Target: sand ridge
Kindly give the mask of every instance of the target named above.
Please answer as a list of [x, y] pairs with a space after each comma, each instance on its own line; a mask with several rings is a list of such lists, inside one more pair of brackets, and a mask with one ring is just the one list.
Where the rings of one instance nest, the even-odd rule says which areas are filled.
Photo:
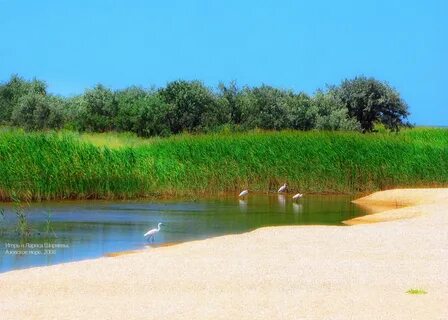
[[[379, 192], [359, 200], [359, 204], [373, 203], [400, 208], [380, 213], [374, 220], [383, 222], [348, 226], [314, 226], [270, 227], [239, 235], [231, 235], [154, 249], [149, 248], [138, 253], [38, 268], [8, 272], [0, 275], [0, 319], [7, 319], [345, 319], [448, 319], [448, 189], [405, 189]], [[429, 293], [423, 295], [410, 295], [405, 292], [412, 288], [423, 289]], [[371, 217], [361, 223], [373, 222]]]

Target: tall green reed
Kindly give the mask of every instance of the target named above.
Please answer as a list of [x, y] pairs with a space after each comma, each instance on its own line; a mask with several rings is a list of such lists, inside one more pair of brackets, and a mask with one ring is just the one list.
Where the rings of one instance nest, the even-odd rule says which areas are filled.
[[122, 147], [126, 143], [117, 143], [121, 135], [114, 133], [112, 149], [105, 144], [101, 147], [93, 145], [75, 133], [26, 133], [19, 131], [0, 132], [0, 199], [10, 200], [13, 191], [21, 198], [29, 196], [35, 200], [49, 199], [130, 198], [134, 197], [227, 192], [247, 188], [256, 191], [274, 191], [283, 182], [288, 182], [291, 191], [353, 193], [396, 187], [427, 186], [442, 186], [448, 184], [448, 129], [421, 129], [403, 130], [399, 134], [383, 133], [365, 135], [353, 132], [301, 132], [293, 131], [195, 135], [180, 135], [162, 139], [148, 139], [140, 144], [133, 141], [132, 147]]

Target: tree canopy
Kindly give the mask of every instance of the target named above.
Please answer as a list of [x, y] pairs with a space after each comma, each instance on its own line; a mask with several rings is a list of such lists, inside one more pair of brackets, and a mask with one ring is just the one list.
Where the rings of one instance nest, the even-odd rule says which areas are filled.
[[396, 131], [407, 125], [408, 107], [397, 91], [385, 82], [363, 76], [345, 80], [336, 86], [330, 86], [323, 90], [317, 90], [314, 95], [277, 88], [267, 85], [252, 87], [246, 86], [240, 87], [234, 82], [227, 84], [222, 83], [215, 89], [207, 87], [201, 81], [192, 81], [178, 80], [170, 82], [164, 87], [156, 89], [146, 89], [134, 86], [119, 90], [112, 90], [100, 84], [75, 97], [62, 97], [49, 94], [45, 82], [35, 79], [28, 81], [14, 74], [8, 81], [0, 84], [0, 124], [20, 126], [28, 130], [56, 129], [65, 128], [81, 131], [93, 131], [100, 132], [113, 130], [134, 132], [140, 136], [163, 136], [185, 132], [201, 132], [218, 131], [224, 128], [241, 131], [258, 128], [268, 130], [294, 129], [299, 130], [359, 130], [365, 132], [373, 131], [376, 124], [381, 123], [389, 130]]
[[354, 118], [360, 123], [361, 129], [365, 132], [369, 132], [373, 130], [376, 122], [382, 123], [387, 128], [393, 131], [398, 131], [400, 127], [406, 125], [406, 119], [409, 114], [408, 107], [405, 101], [400, 97], [399, 93], [385, 82], [381, 82], [373, 78], [369, 78], [363, 76], [348, 80], [344, 80], [340, 86], [332, 88], [332, 92], [339, 98], [343, 105], [348, 111], [349, 115]]

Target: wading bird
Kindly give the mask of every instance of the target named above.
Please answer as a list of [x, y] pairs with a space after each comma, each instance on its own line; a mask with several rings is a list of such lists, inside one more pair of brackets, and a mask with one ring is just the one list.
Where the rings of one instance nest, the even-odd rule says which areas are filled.
[[145, 238], [148, 237], [148, 241], [154, 242], [155, 235], [159, 232], [163, 223], [158, 223], [158, 227], [156, 228], [154, 228], [145, 233], [144, 236]]
[[281, 193], [286, 191], [287, 187], [287, 183], [285, 183], [278, 189], [278, 193]]
[[244, 190], [239, 194], [239, 197], [242, 197], [248, 194], [250, 192], [247, 190], [248, 189]]
[[292, 197], [293, 200], [297, 200], [303, 197], [303, 195], [304, 194], [298, 193]]

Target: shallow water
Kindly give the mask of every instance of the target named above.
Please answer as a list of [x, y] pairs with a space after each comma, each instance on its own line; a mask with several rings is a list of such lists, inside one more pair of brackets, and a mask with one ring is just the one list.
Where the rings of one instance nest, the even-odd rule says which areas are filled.
[[164, 223], [152, 246], [202, 239], [215, 236], [246, 232], [257, 228], [266, 226], [322, 224], [327, 225], [340, 225], [343, 220], [367, 214], [363, 209], [351, 203], [351, 198], [346, 196], [317, 196], [307, 195], [297, 203], [292, 202], [290, 195], [250, 195], [246, 200], [230, 197], [220, 199], [148, 201], [78, 201], [34, 203], [25, 209], [32, 229], [32, 237], [27, 239], [20, 238], [14, 230], [17, 219], [12, 204], [0, 205], [5, 211], [4, 218], [0, 222], [0, 272], [36, 266], [48, 265], [103, 256], [109, 253], [142, 248], [149, 243], [142, 236], [149, 229], [156, 227], [158, 222]]

